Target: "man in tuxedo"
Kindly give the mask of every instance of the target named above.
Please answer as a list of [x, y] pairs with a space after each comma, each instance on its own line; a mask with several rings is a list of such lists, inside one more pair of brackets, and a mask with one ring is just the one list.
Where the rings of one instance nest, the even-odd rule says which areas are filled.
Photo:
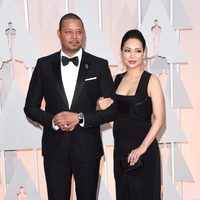
[[[112, 77], [108, 65], [108, 61], [85, 52], [82, 47], [85, 39], [85, 34], [84, 25], [80, 17], [72, 13], [68, 13], [61, 18], [57, 33], [61, 43], [61, 51], [39, 59], [38, 60], [31, 79], [24, 109], [25, 114], [32, 120], [37, 122], [43, 126], [42, 148], [42, 152], [44, 159], [44, 166], [49, 200], [69, 200], [70, 198], [72, 173], [75, 180], [76, 195], [78, 200], [95, 200], [99, 173], [99, 164], [103, 151], [100, 133], [100, 125], [111, 120], [114, 114], [112, 106], [104, 111], [96, 110], [96, 103], [99, 97], [108, 97], [112, 98], [114, 93]], [[41, 103], [44, 98], [45, 102], [45, 108], [41, 109]]]

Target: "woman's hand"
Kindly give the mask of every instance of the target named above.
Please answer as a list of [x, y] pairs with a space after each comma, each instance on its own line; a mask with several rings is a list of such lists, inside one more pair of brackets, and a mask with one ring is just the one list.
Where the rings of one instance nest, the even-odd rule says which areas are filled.
[[137, 148], [132, 150], [128, 157], [128, 163], [129, 161], [130, 165], [134, 165], [138, 160], [141, 155], [145, 153], [147, 149], [143, 146], [141, 145]]
[[110, 106], [113, 102], [114, 101], [110, 98], [108, 98], [100, 97], [97, 102], [96, 109], [97, 110], [106, 110], [109, 106], [110, 108]]

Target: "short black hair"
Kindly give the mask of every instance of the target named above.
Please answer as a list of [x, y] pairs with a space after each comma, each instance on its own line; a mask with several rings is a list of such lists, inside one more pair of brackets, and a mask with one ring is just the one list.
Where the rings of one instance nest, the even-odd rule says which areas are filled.
[[60, 19], [59, 26], [59, 30], [61, 30], [62, 24], [64, 20], [71, 19], [76, 19], [80, 21], [84, 29], [84, 25], [83, 22], [79, 16], [73, 13], [68, 13], [66, 14]]
[[136, 29], [132, 29], [132, 30], [127, 31], [123, 37], [121, 42], [121, 46], [120, 50], [121, 48], [121, 52], [123, 48], [125, 43], [127, 40], [132, 38], [134, 39], [138, 39], [142, 44], [143, 49], [145, 50], [146, 48], [146, 42], [144, 38], [144, 37], [140, 31]]

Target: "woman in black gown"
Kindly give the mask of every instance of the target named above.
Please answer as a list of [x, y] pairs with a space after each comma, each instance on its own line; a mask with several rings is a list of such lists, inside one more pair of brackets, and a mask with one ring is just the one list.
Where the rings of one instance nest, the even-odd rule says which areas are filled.
[[[122, 61], [127, 70], [125, 73], [119, 74], [115, 77], [116, 96], [114, 100], [115, 101], [118, 113], [114, 121], [113, 129], [114, 141], [114, 172], [116, 187], [116, 200], [160, 200], [161, 179], [160, 170], [160, 157], [158, 144], [156, 137], [164, 122], [165, 115], [163, 94], [159, 80], [157, 77], [144, 70], [143, 60], [145, 59], [146, 53], [146, 46], [145, 39], [139, 30], [130, 30], [123, 36], [121, 44], [121, 53]], [[112, 102], [112, 100], [107, 98], [101, 98], [97, 104], [100, 109], [106, 109]], [[138, 159], [141, 159], [142, 165], [138, 167]], [[125, 170], [124, 166], [131, 170]], [[153, 115], [153, 121], [151, 119]], [[128, 165], [125, 165], [126, 161]]]

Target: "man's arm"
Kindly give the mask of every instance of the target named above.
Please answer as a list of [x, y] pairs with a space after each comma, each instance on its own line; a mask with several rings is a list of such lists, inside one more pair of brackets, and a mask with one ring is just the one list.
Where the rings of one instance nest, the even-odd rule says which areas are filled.
[[37, 122], [43, 126], [53, 127], [52, 126], [52, 124], [53, 114], [47, 112], [41, 109], [41, 104], [43, 97], [42, 83], [42, 79], [40, 70], [39, 65], [39, 60], [33, 72], [29, 86], [29, 87], [25, 103], [24, 111], [27, 117], [28, 117], [32, 120]]
[[[114, 102], [110, 107], [105, 110], [96, 110], [89, 112], [84, 113], [85, 123], [84, 127], [87, 127], [98, 126], [107, 122], [113, 121], [115, 117], [116, 113], [115, 104]], [[101, 66], [102, 68], [100, 80], [100, 95], [101, 97], [114, 99], [114, 85], [110, 70], [107, 61], [105, 61], [105, 64]]]

